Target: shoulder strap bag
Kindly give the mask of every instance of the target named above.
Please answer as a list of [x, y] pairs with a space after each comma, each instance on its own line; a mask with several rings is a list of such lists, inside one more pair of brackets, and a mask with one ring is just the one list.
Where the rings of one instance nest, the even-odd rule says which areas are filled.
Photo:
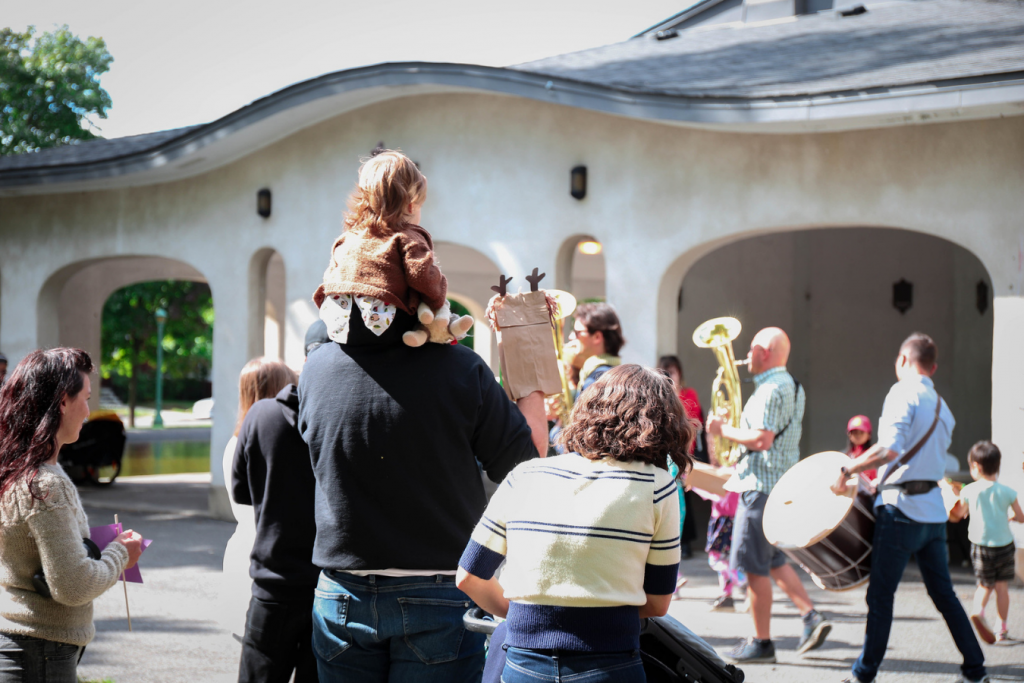
[[773, 437], [773, 441], [778, 440], [792, 424], [796, 418], [797, 406], [801, 386], [799, 381], [794, 378], [795, 388], [794, 399], [793, 414], [785, 426]]
[[934, 419], [930, 427], [923, 437], [895, 463], [891, 463], [883, 477], [876, 486], [876, 490], [880, 490], [891, 475], [898, 469], [910, 461], [930, 438], [933, 434], [939, 421], [940, 413], [942, 405], [942, 401], [941, 397], [937, 395], [937, 402]]

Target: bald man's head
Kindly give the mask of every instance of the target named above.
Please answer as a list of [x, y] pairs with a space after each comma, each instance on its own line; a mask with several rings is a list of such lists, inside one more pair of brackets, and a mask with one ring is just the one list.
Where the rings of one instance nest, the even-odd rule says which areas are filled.
[[748, 369], [754, 375], [776, 367], [786, 366], [788, 360], [791, 346], [788, 336], [780, 327], [769, 327], [761, 330], [755, 335], [751, 343], [751, 348], [748, 357]]

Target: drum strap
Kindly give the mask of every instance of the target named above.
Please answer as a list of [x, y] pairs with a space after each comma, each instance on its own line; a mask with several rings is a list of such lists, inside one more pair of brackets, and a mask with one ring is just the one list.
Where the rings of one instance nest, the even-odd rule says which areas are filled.
[[894, 464], [887, 468], [885, 475], [876, 485], [876, 489], [881, 489], [892, 473], [910, 461], [930, 438], [933, 434], [939, 421], [942, 402], [941, 396], [937, 396], [937, 401], [935, 415], [932, 423], [930, 427], [923, 437]]

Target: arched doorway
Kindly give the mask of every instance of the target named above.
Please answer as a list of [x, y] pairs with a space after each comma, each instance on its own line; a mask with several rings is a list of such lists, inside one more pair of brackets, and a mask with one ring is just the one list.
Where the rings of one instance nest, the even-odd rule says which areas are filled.
[[966, 469], [966, 452], [975, 441], [990, 437], [993, 321], [990, 277], [981, 262], [969, 251], [947, 240], [905, 230], [877, 228], [832, 228], [785, 232], [751, 237], [722, 246], [696, 260], [683, 277], [677, 303], [677, 352], [683, 362], [687, 381], [708, 404], [711, 382], [717, 367], [711, 353], [692, 344], [691, 333], [705, 319], [727, 315], [739, 318], [744, 330], [734, 344], [736, 355], [743, 357], [756, 330], [772, 325], [784, 328], [794, 342], [789, 371], [806, 386], [808, 401], [804, 424], [803, 454], [843, 448], [847, 418], [862, 413], [876, 420], [886, 393], [894, 380], [893, 361], [901, 341], [912, 332], [922, 331], [935, 338], [940, 354], [936, 386], [958, 419], [951, 451]]
[[573, 235], [564, 241], [560, 247], [557, 262], [558, 271], [554, 286], [570, 292], [580, 301], [605, 301], [607, 296], [604, 245], [591, 235]]
[[455, 243], [441, 242], [435, 244], [435, 254], [448, 283], [448, 298], [474, 317], [476, 321], [471, 329], [472, 347], [497, 374], [497, 343], [484, 316], [485, 307], [493, 293], [489, 287], [497, 284], [500, 272], [498, 267], [487, 256], [473, 248]]
[[286, 293], [285, 266], [281, 254], [272, 248], [264, 248], [257, 251], [250, 260], [249, 285], [248, 289], [250, 311], [247, 350], [249, 358], [264, 356], [280, 359], [285, 359], [286, 319]]
[[[101, 318], [104, 304], [113, 292], [128, 285], [155, 280], [179, 280], [206, 283], [206, 278], [202, 273], [187, 263], [169, 258], [149, 256], [121, 256], [73, 263], [53, 274], [41, 288], [37, 303], [37, 343], [38, 347], [73, 346], [86, 350], [94, 360], [101, 355]], [[95, 391], [89, 405], [94, 409], [98, 407], [99, 395]]]
[[[112, 294], [128, 286], [155, 281], [182, 281], [207, 286], [206, 276], [190, 264], [170, 258], [150, 256], [119, 256], [77, 262], [62, 268], [49, 277], [40, 290], [37, 301], [37, 343], [38, 347], [73, 346], [87, 350], [97, 366], [102, 364], [103, 349], [101, 332], [104, 306]], [[209, 470], [210, 428], [208, 420], [202, 428], [176, 431], [173, 443], [162, 440], [158, 443], [130, 433], [124, 474], [147, 474], [162, 471], [156, 465], [157, 455], [168, 461], [172, 470]], [[98, 386], [92, 393], [89, 406], [94, 410], [99, 408], [103, 392]], [[137, 460], [141, 465], [133, 470], [127, 465]]]

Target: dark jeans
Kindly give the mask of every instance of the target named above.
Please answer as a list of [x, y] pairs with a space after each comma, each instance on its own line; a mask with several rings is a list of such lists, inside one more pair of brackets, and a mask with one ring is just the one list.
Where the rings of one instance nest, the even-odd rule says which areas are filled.
[[78, 646], [26, 636], [0, 633], [0, 683], [77, 683], [77, 664], [84, 648]]
[[929, 596], [944, 619], [957, 647], [965, 659], [961, 669], [965, 677], [977, 681], [985, 675], [984, 657], [967, 616], [953, 588], [948, 568], [945, 523], [926, 524], [913, 521], [892, 505], [875, 507], [876, 523], [870, 577], [866, 598], [868, 613], [863, 651], [851, 669], [858, 680], [869, 683], [874, 679], [884, 656], [892, 626], [894, 595], [911, 554], [916, 554], [918, 566]]
[[646, 683], [646, 677], [639, 651], [615, 653], [594, 653], [538, 651], [509, 647], [506, 652], [507, 658], [501, 679], [503, 683], [555, 683], [566, 681], [577, 683]]
[[316, 662], [312, 648], [312, 620], [313, 594], [306, 600], [283, 602], [271, 602], [252, 597], [247, 615], [238, 679], [240, 683], [289, 683], [294, 669], [296, 683], [314, 683], [318, 681]]
[[313, 646], [317, 661], [320, 681], [324, 683], [474, 683], [479, 682], [484, 663], [484, 635], [465, 631], [462, 620], [464, 614], [474, 603], [454, 585], [454, 576], [385, 577], [374, 575], [363, 577], [324, 569], [316, 590], [313, 613]]

